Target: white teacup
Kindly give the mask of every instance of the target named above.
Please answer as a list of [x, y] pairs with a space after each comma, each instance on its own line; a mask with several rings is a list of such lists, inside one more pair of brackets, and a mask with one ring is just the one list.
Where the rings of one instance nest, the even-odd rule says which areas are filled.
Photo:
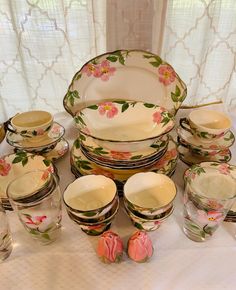
[[193, 135], [198, 138], [203, 142], [211, 142], [221, 137], [228, 132], [232, 124], [231, 121], [227, 115], [219, 111], [202, 109], [192, 111], [189, 115], [188, 118], [184, 118], [180, 119], [180, 124], [182, 128], [188, 131]]
[[44, 111], [30, 111], [22, 113], [21, 113], [14, 116], [8, 124], [8, 130], [15, 133], [20, 135], [25, 138], [28, 138], [33, 141], [33, 139], [36, 141], [45, 137], [51, 128], [53, 123], [53, 117], [51, 113]]

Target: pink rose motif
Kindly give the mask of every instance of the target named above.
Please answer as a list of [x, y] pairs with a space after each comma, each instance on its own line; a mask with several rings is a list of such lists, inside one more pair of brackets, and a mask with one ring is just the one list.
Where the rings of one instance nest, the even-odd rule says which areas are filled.
[[97, 250], [97, 254], [100, 259], [105, 263], [116, 263], [121, 261], [123, 253], [123, 243], [120, 237], [115, 233], [111, 231], [107, 231], [103, 233], [98, 242]]
[[156, 111], [158, 112], [153, 113], [152, 117], [153, 115], [153, 122], [159, 124], [160, 124], [162, 120], [162, 116], [160, 111]]
[[218, 154], [221, 156], [225, 156], [229, 154], [229, 149], [226, 148], [220, 151], [219, 152]]
[[91, 230], [99, 230], [100, 229], [105, 225], [101, 224], [100, 225], [88, 226], [88, 229]]
[[225, 163], [221, 163], [223, 164], [220, 164], [218, 168], [220, 172], [221, 173], [226, 175], [230, 174], [229, 165]]
[[209, 154], [210, 156], [214, 156], [219, 152], [212, 150], [214, 151], [210, 151]]
[[109, 118], [113, 118], [116, 115], [118, 114], [118, 108], [111, 102], [105, 102], [100, 104], [98, 110], [101, 116], [102, 115], [106, 115], [108, 119]]
[[93, 63], [89, 63], [82, 68], [82, 73], [88, 74], [86, 75], [88, 76], [94, 75], [94, 73], [96, 69], [96, 65], [92, 64]]
[[160, 66], [158, 70], [159, 76], [159, 81], [165, 85], [166, 86], [170, 84], [175, 81], [176, 75], [173, 69], [173, 68], [168, 65], [163, 65], [161, 66]]
[[133, 234], [130, 238], [128, 242], [128, 256], [133, 260], [136, 262], [146, 262], [153, 254], [153, 249], [152, 242], [148, 235], [145, 231], [137, 231], [137, 232]]
[[54, 134], [59, 134], [60, 132], [60, 126], [53, 126], [52, 130], [51, 128], [51, 133]]
[[11, 165], [8, 163], [6, 161], [3, 157], [1, 160], [0, 158], [0, 175], [3, 176], [7, 176], [11, 168]]
[[114, 179], [114, 175], [110, 172], [102, 169], [100, 168], [95, 168], [97, 169], [93, 169], [91, 172], [92, 174], [99, 175], [103, 175], [109, 178]]
[[45, 131], [41, 128], [37, 129], [36, 132], [37, 136], [39, 136], [44, 135]]
[[50, 173], [54, 173], [54, 169], [52, 165], [50, 165], [44, 172], [41, 178], [42, 180], [46, 180], [48, 177]]
[[153, 165], [155, 169], [158, 169], [163, 168], [166, 162], [164, 158], [161, 158], [161, 159], [157, 161], [158, 162]]
[[198, 217], [198, 221], [202, 223], [202, 224], [206, 224], [211, 226], [215, 226], [216, 225], [224, 219], [224, 217], [223, 213], [215, 211], [212, 211], [206, 212], [202, 210], [197, 210]]
[[99, 69], [101, 74], [100, 77], [98, 73], [98, 77], [102, 78], [101, 79], [101, 80], [106, 81], [108, 81], [111, 75], [112, 76], [116, 70], [116, 68], [114, 67], [110, 67], [110, 62], [108, 60], [104, 60], [100, 65]]
[[41, 232], [43, 232], [51, 225], [52, 221], [52, 219], [51, 218], [46, 216], [47, 215], [39, 216], [35, 216], [25, 215], [26, 219], [26, 224], [29, 228], [36, 229]]
[[208, 147], [213, 150], [217, 150], [218, 148], [218, 146], [213, 144]]
[[110, 152], [113, 159], [120, 160], [129, 160], [131, 156], [131, 153], [129, 152], [122, 152], [112, 151]]

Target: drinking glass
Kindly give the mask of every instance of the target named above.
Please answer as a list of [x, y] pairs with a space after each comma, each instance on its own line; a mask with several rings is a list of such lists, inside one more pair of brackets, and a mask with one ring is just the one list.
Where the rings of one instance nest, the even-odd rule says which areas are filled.
[[8, 222], [6, 214], [4, 209], [0, 203], [0, 262], [4, 260], [11, 254], [12, 250], [12, 239]]
[[61, 203], [61, 194], [57, 177], [53, 174], [46, 170], [44, 171], [39, 170], [35, 171], [31, 171], [17, 178], [10, 183], [7, 189], [7, 194], [13, 208], [17, 213], [20, 220], [25, 229], [31, 236], [33, 238], [42, 244], [48, 244], [56, 240], [60, 233], [61, 227], [62, 210]]

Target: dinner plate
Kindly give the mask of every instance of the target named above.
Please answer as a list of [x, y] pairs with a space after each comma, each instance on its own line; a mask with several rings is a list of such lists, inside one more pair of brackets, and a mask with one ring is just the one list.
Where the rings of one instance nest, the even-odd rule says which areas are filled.
[[65, 130], [63, 126], [56, 122], [54, 122], [51, 129], [45, 137], [45, 138], [35, 141], [31, 138], [25, 138], [18, 134], [12, 132], [8, 132], [6, 136], [6, 140], [8, 144], [14, 147], [19, 150], [23, 150], [32, 153], [42, 153], [42, 154], [50, 151], [55, 148], [55, 147], [62, 137], [64, 136]]
[[148, 168], [144, 169], [119, 170], [110, 169], [110, 168], [97, 165], [97, 164], [87, 159], [83, 154], [80, 149], [78, 142], [74, 142], [71, 151], [71, 164], [73, 172], [77, 172], [82, 175], [95, 174], [102, 174], [116, 181], [120, 182], [124, 182], [131, 176], [136, 173], [140, 172], [144, 172], [151, 171], [164, 174], [169, 175], [173, 174], [177, 164], [178, 156], [177, 147], [176, 143], [171, 140], [168, 145], [167, 150], [163, 157], [159, 160], [153, 165]]
[[180, 78], [172, 66], [163, 60], [157, 55], [146, 51], [136, 50], [118, 50], [100, 55], [88, 61], [74, 76], [63, 101], [65, 109], [73, 116], [83, 108], [103, 100], [122, 99], [140, 101], [156, 104], [165, 108], [175, 115], [187, 94], [187, 88], [185, 84]]
[[181, 127], [179, 126], [177, 129], [177, 133], [180, 138], [181, 138], [181, 142], [186, 143], [184, 144], [189, 145], [193, 148], [199, 148], [216, 150], [220, 149], [221, 150], [228, 148], [232, 146], [235, 140], [235, 139], [234, 135], [232, 131], [229, 131], [221, 137], [214, 141], [215, 142], [207, 143], [201, 142], [200, 140], [196, 138], [189, 132], [185, 130]]

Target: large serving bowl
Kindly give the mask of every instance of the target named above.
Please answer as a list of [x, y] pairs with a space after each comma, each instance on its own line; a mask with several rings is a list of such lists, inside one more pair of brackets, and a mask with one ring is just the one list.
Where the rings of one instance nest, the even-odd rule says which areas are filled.
[[[63, 199], [65, 204], [68, 211], [78, 218], [79, 220], [84, 222], [89, 219], [97, 220], [97, 222], [107, 214], [112, 208], [116, 202], [117, 192], [116, 184], [109, 178], [102, 175], [88, 175], [77, 179], [68, 185], [63, 195]], [[84, 219], [86, 220], [81, 220], [80, 219]]]
[[100, 55], [90, 60], [75, 74], [66, 94], [63, 101], [65, 109], [73, 116], [83, 108], [102, 100], [123, 99], [137, 100], [160, 105], [168, 109], [174, 116], [187, 95], [187, 89], [185, 84], [180, 78], [172, 66], [167, 63], [157, 55], [150, 52], [139, 50], [118, 50]]
[[95, 143], [102, 147], [115, 151], [122, 152], [133, 152], [145, 149], [150, 146], [163, 136], [173, 129], [174, 125], [175, 125], [173, 116], [164, 108], [157, 105], [133, 101], [121, 101], [117, 100], [110, 102], [103, 102], [95, 104], [85, 108], [79, 112], [74, 119], [81, 133], [85, 135], [93, 138]]
[[127, 208], [133, 212], [138, 213], [143, 216], [150, 218], [154, 217], [165, 212], [172, 206], [177, 192], [176, 187], [174, 183], [169, 177], [165, 175], [152, 172], [146, 172], [144, 173], [138, 173], [130, 177], [127, 181], [124, 186], [124, 199], [127, 205]]

